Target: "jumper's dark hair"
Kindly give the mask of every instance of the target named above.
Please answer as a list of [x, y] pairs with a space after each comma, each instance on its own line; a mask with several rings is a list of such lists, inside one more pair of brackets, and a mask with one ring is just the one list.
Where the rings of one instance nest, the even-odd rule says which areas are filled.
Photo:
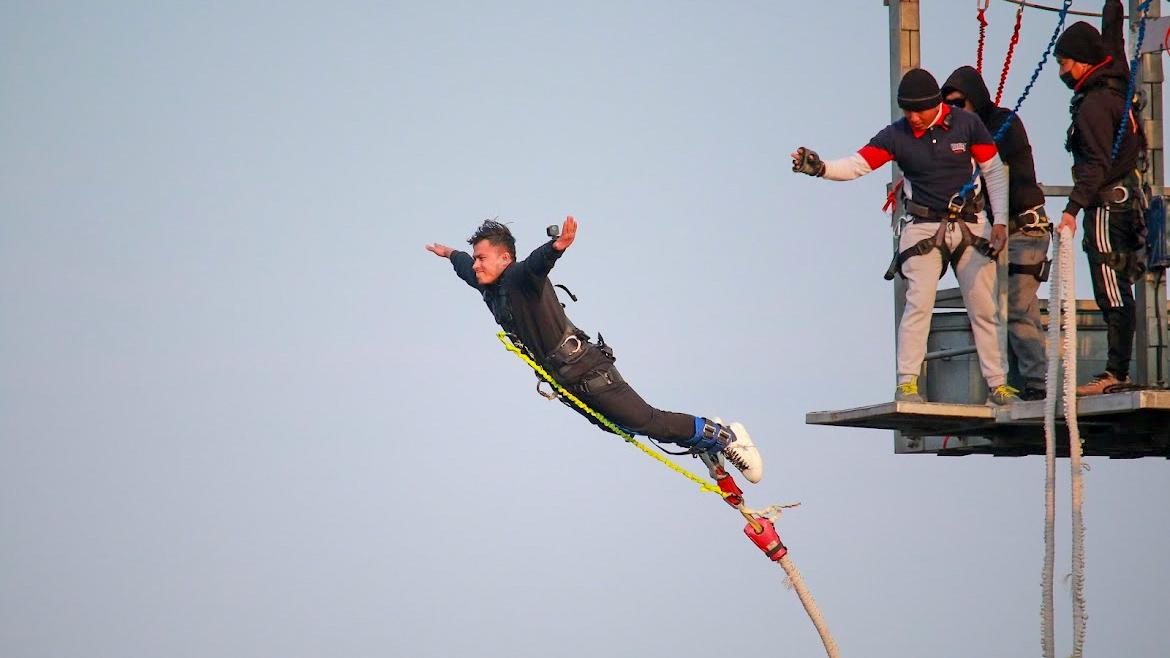
[[507, 226], [499, 221], [489, 219], [484, 221], [467, 241], [469, 245], [473, 246], [482, 240], [486, 240], [492, 245], [505, 247], [514, 261], [516, 257], [515, 246], [515, 239]]

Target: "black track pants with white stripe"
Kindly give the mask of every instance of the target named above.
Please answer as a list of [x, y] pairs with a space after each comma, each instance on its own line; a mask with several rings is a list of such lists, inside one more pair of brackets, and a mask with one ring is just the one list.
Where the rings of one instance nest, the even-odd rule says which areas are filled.
[[1128, 376], [1135, 331], [1135, 307], [1132, 279], [1103, 262], [1103, 255], [1112, 252], [1132, 253], [1139, 247], [1134, 211], [1111, 211], [1103, 207], [1085, 208], [1083, 220], [1084, 230], [1083, 248], [1088, 256], [1093, 292], [1107, 328], [1108, 351], [1107, 370], [1122, 380]]

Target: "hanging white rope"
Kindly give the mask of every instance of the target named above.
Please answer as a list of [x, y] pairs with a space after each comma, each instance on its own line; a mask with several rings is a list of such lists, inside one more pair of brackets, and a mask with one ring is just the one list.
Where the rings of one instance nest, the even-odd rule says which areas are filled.
[[806, 586], [799, 571], [791, 560], [791, 555], [786, 555], [778, 561], [786, 573], [791, 586], [797, 593], [807, 613], [817, 630], [826, 651], [828, 658], [839, 658], [839, 649], [830, 633], [813, 596]]
[[1085, 610], [1084, 585], [1084, 536], [1085, 532], [1082, 513], [1083, 487], [1082, 448], [1077, 417], [1076, 381], [1077, 377], [1077, 342], [1075, 277], [1073, 264], [1071, 232], [1068, 236], [1062, 231], [1059, 239], [1061, 275], [1065, 312], [1063, 317], [1064, 389], [1064, 415], [1069, 434], [1072, 524], [1072, 559], [1071, 590], [1073, 609], [1073, 647], [1072, 658], [1082, 658], [1087, 616]]
[[[804, 582], [801, 574], [792, 560], [790, 554], [786, 554], [777, 561], [787, 574], [787, 581], [786, 585], [795, 590], [810, 619], [816, 629], [825, 648], [828, 658], [839, 658], [839, 650], [831, 634], [814, 598]], [[762, 510], [748, 510], [751, 515], [764, 519], [774, 524], [786, 509], [797, 507], [800, 503], [781, 505], [772, 505]]]
[[1062, 244], [1067, 242], [1058, 231], [1054, 236], [1053, 263], [1049, 285], [1048, 305], [1047, 370], [1044, 426], [1046, 447], [1045, 512], [1044, 538], [1045, 546], [1042, 573], [1042, 595], [1041, 608], [1042, 626], [1041, 641], [1043, 658], [1055, 658], [1054, 641], [1054, 616], [1053, 593], [1055, 546], [1055, 457], [1056, 435], [1055, 420], [1059, 387], [1058, 383], [1060, 355], [1060, 330], [1062, 318], [1062, 265], [1070, 260], [1062, 257]]

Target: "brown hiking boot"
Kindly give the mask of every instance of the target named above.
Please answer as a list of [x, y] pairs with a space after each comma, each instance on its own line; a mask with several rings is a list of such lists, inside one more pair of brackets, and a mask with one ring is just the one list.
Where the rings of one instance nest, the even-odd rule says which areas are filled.
[[1076, 392], [1076, 396], [1082, 396], [1097, 395], [1107, 393], [1109, 388], [1122, 384], [1130, 383], [1128, 379], [1119, 379], [1111, 372], [1106, 371], [1096, 375], [1087, 383], [1077, 387]]

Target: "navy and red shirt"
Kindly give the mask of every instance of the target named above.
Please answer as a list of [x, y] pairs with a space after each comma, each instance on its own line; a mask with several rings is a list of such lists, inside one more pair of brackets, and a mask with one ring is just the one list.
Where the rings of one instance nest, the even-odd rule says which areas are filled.
[[871, 171], [895, 160], [904, 173], [907, 183], [905, 187], [907, 197], [920, 204], [939, 210], [945, 209], [953, 195], [960, 191], [973, 175], [974, 163], [986, 165], [995, 160], [998, 165], [997, 150], [991, 135], [977, 115], [942, 103], [940, 113], [931, 126], [922, 131], [915, 131], [904, 117], [883, 129], [857, 152]]

